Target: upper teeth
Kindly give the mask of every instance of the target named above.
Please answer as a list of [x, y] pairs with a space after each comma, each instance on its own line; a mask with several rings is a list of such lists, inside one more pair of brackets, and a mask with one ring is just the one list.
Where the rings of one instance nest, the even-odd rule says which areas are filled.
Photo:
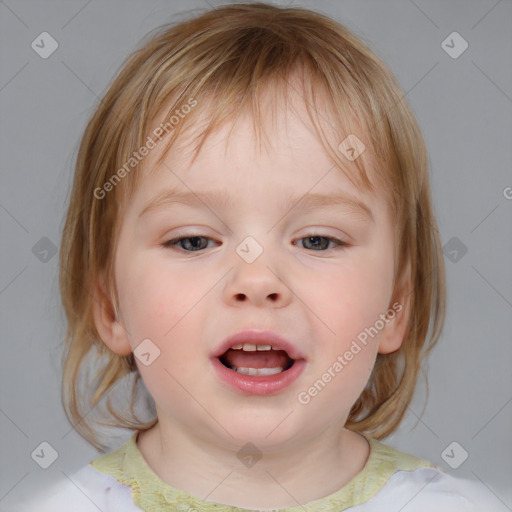
[[246, 343], [243, 344], [241, 343], [232, 347], [232, 349], [236, 350], [251, 351], [268, 351], [272, 349], [274, 350], [278, 350], [277, 348], [270, 345], [258, 345]]

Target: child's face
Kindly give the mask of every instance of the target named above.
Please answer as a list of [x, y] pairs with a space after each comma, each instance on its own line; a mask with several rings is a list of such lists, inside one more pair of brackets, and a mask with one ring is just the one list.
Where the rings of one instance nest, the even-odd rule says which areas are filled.
[[[122, 328], [115, 326], [111, 348], [125, 354], [145, 340], [143, 361], [159, 356], [147, 366], [136, 359], [143, 379], [156, 404], [161, 428], [196, 435], [209, 442], [238, 446], [249, 440], [261, 447], [284, 445], [344, 425], [351, 407], [367, 383], [378, 352], [389, 352], [398, 349], [404, 332], [390, 305], [393, 286], [395, 241], [393, 223], [384, 200], [359, 192], [328, 158], [300, 101], [294, 105], [302, 121], [291, 111], [280, 113], [275, 130], [269, 129], [270, 146], [257, 148], [249, 115], [238, 120], [226, 147], [228, 126], [210, 137], [191, 167], [191, 152], [170, 151], [163, 166], [149, 174], [162, 150], [157, 146], [144, 161], [145, 177], [129, 203], [121, 227], [115, 265]], [[257, 384], [266, 378], [242, 375], [224, 367], [215, 356], [226, 338], [247, 329], [272, 331], [291, 343], [302, 357], [290, 370], [266, 379], [272, 382], [267, 389]], [[307, 209], [298, 202], [312, 193], [341, 198], [350, 196], [368, 205], [371, 217], [343, 202]], [[148, 205], [171, 189], [189, 196], [186, 202], [168, 201], [146, 211]], [[238, 366], [250, 367], [252, 353], [237, 351]], [[226, 201], [208, 202], [207, 193], [225, 194]], [[164, 247], [165, 242], [182, 237], [182, 242]], [[363, 344], [365, 328], [374, 328]], [[266, 365], [262, 355], [254, 366]], [[282, 375], [289, 372], [294, 378], [288, 382]], [[347, 243], [341, 247], [329, 238]]]

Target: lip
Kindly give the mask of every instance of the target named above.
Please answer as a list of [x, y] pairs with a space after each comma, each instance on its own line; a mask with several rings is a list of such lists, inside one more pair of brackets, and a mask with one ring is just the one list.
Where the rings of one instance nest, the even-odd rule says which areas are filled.
[[[234, 389], [248, 395], [268, 395], [277, 393], [291, 385], [300, 375], [306, 366], [306, 359], [300, 350], [287, 340], [270, 331], [245, 330], [226, 339], [212, 354], [211, 361], [216, 372], [220, 379]], [[224, 366], [219, 359], [228, 349], [240, 343], [246, 343], [271, 345], [281, 350], [285, 350], [294, 361], [293, 365], [287, 370], [275, 375], [259, 376], [252, 376], [239, 373]]]
[[216, 372], [220, 379], [231, 387], [248, 395], [268, 395], [275, 394], [288, 387], [297, 379], [304, 369], [306, 365], [305, 359], [296, 360], [291, 368], [275, 375], [261, 376], [251, 376], [236, 372], [224, 366], [218, 358], [212, 358], [212, 364]]

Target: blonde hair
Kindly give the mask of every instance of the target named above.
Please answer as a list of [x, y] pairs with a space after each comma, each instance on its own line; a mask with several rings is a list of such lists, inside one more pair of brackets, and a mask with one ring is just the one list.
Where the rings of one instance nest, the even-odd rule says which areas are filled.
[[[207, 137], [228, 120], [234, 121], [245, 108], [251, 108], [259, 141], [262, 122], [260, 107], [261, 93], [276, 85], [284, 91], [291, 90], [291, 77], [299, 77], [305, 104], [323, 147], [357, 187], [384, 194], [394, 214], [397, 239], [394, 291], [390, 303], [406, 302], [407, 325], [402, 348], [390, 354], [379, 354], [369, 382], [352, 408], [346, 427], [381, 438], [396, 430], [413, 395], [422, 359], [438, 340], [445, 316], [445, 281], [443, 256], [432, 208], [426, 148], [416, 121], [391, 73], [363, 43], [342, 25], [320, 14], [301, 8], [285, 8], [259, 3], [222, 6], [175, 25], [162, 27], [129, 57], [101, 101], [85, 129], [77, 157], [74, 182], [60, 249], [60, 283], [63, 305], [68, 322], [63, 359], [63, 401], [66, 413], [77, 431], [95, 447], [105, 450], [87, 413], [105, 398], [109, 425], [144, 430], [157, 423], [156, 416], [142, 422], [134, 412], [139, 376], [132, 354], [125, 356], [116, 355], [102, 342], [95, 327], [92, 313], [95, 285], [103, 277], [113, 316], [117, 309], [117, 296], [112, 273], [117, 234], [126, 201], [137, 185], [140, 165], [127, 166], [135, 151], [148, 144], [152, 123], [173, 100], [165, 119], [187, 104], [197, 103], [165, 132], [166, 143], [170, 148], [185, 126], [197, 128], [197, 116], [204, 115], [208, 122], [195, 143], [196, 156]], [[341, 141], [355, 132], [367, 147], [365, 153], [351, 164], [329, 141], [322, 126], [328, 119]], [[135, 377], [128, 406], [114, 406], [110, 397], [113, 387], [129, 374]], [[97, 368], [93, 377], [84, 383], [84, 375], [92, 363]], [[405, 269], [409, 269], [410, 288]]]

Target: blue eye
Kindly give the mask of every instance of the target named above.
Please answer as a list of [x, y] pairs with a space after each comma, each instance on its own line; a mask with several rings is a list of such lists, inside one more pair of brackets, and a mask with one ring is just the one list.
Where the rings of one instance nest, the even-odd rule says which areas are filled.
[[347, 244], [335, 238], [318, 235], [312, 235], [314, 236], [305, 237], [301, 239], [307, 242], [302, 246], [307, 249], [311, 249], [315, 251], [324, 251], [330, 247], [328, 247], [331, 242], [335, 244], [335, 247], [330, 248], [343, 247], [347, 245]]
[[[207, 237], [197, 236], [192, 236], [190, 237], [184, 237], [178, 238], [164, 242], [162, 245], [167, 248], [172, 246], [176, 246], [188, 252], [196, 252], [204, 249], [207, 247], [209, 239]], [[206, 244], [203, 242], [206, 241]]]
[[[166, 241], [161, 245], [165, 248], [169, 248], [181, 250], [187, 252], [197, 252], [208, 248], [208, 243], [212, 240], [207, 237], [199, 236], [191, 236], [187, 237], [181, 237]], [[318, 235], [315, 235], [299, 239], [300, 241], [304, 241], [302, 245], [303, 248], [317, 252], [323, 252], [326, 250], [346, 247], [348, 244], [335, 238]], [[334, 244], [334, 247], [329, 247], [330, 244]]]

